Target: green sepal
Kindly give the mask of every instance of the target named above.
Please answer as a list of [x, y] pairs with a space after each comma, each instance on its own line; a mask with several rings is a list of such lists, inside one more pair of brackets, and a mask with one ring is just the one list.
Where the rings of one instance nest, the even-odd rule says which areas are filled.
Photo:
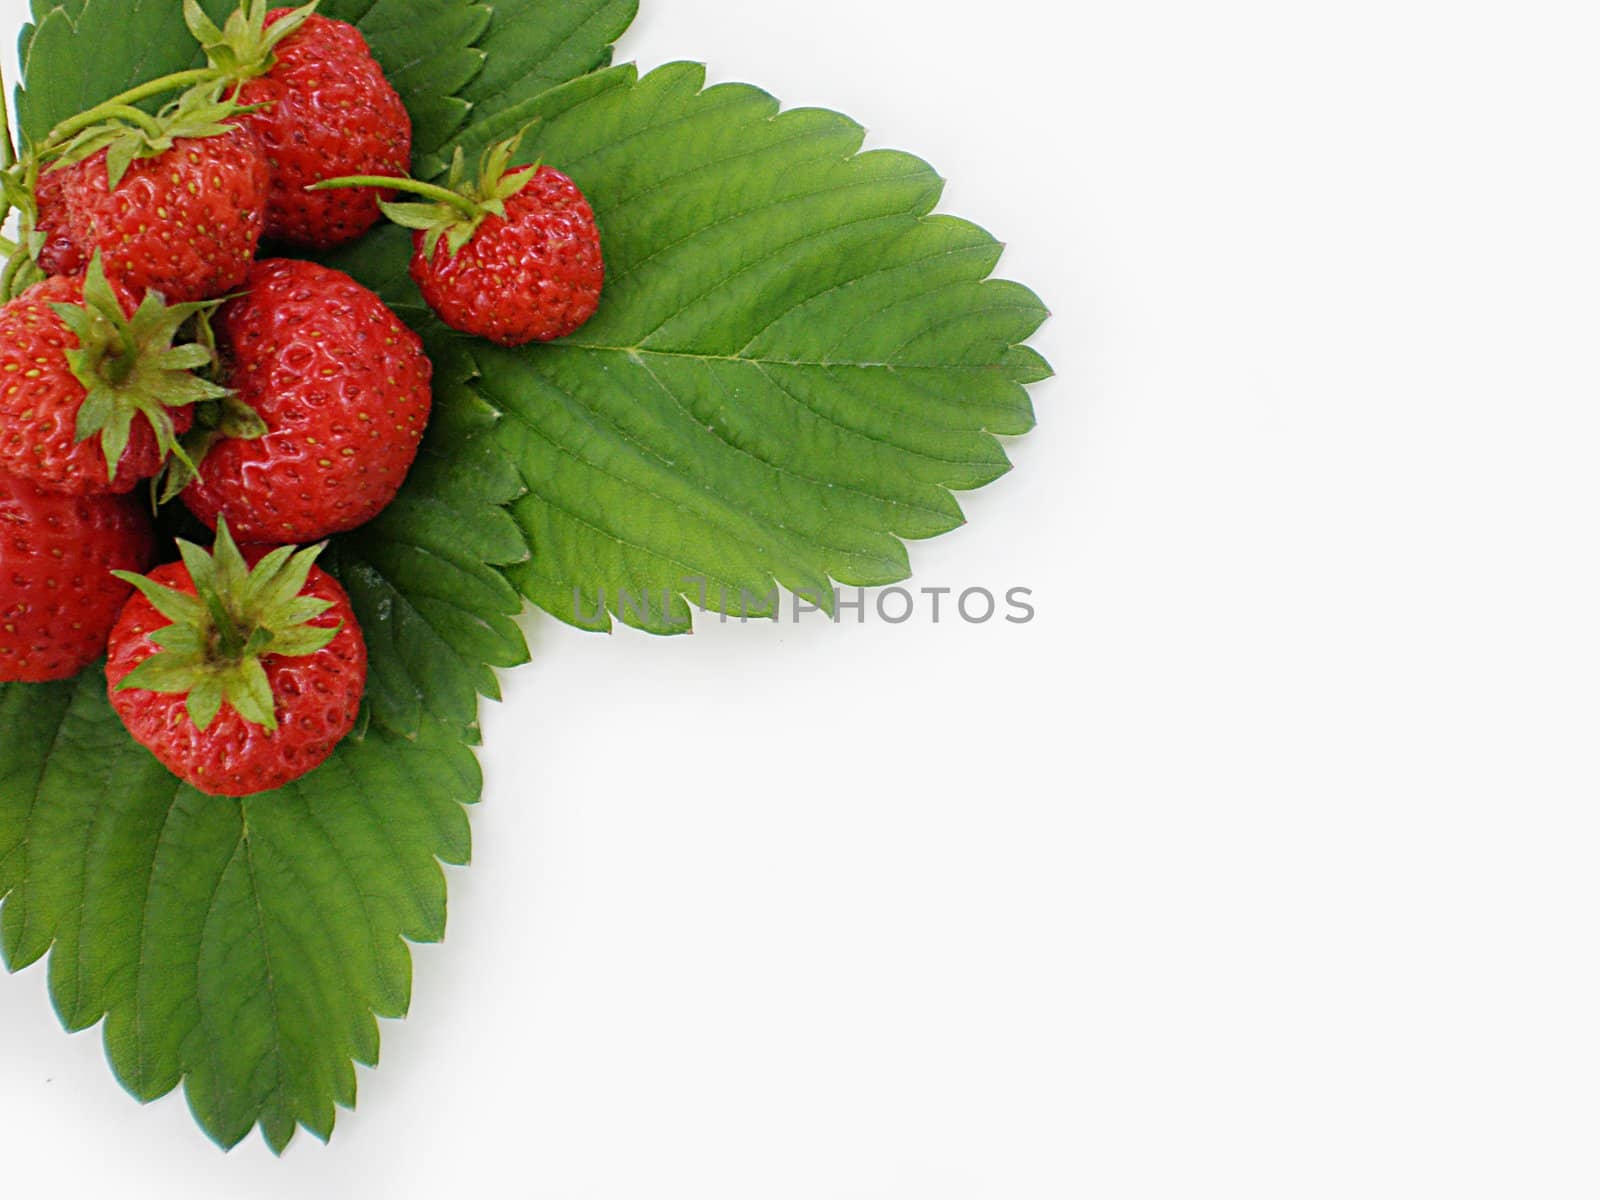
[[[156, 610], [174, 624], [168, 629], [182, 629], [198, 625], [203, 609], [198, 598], [156, 583], [144, 576], [125, 571], [113, 571], [116, 577], [132, 585], [145, 596]], [[167, 634], [169, 630], [163, 630], [152, 636], [152, 641]], [[167, 644], [163, 641], [157, 644]]]
[[219, 432], [225, 437], [244, 440], [255, 440], [265, 436], [270, 429], [264, 419], [252, 408], [233, 392], [219, 399]]
[[130, 319], [105, 276], [102, 260], [97, 252], [85, 276], [82, 304], [57, 303], [51, 306], [80, 343], [64, 353], [70, 368], [87, 393], [78, 413], [74, 439], [80, 443], [98, 435], [112, 481], [130, 437], [134, 417], [143, 416], [154, 430], [162, 456], [189, 457], [179, 442], [168, 410], [225, 398], [229, 391], [196, 372], [216, 365], [215, 351], [197, 343], [174, 345], [184, 325], [214, 309], [220, 301], [167, 305], [156, 292], [149, 292]]
[[203, 732], [219, 716], [224, 697], [224, 685], [220, 677], [210, 676], [198, 680], [189, 692], [186, 702], [186, 710], [192, 722]]
[[250, 569], [231, 534], [221, 518], [211, 552], [180, 538], [177, 548], [197, 592], [194, 596], [127, 572], [114, 573], [133, 586], [172, 624], [149, 635], [158, 650], [119, 682], [119, 690], [140, 689], [162, 694], [185, 695], [188, 718], [204, 732], [227, 703], [245, 720], [275, 732], [278, 726], [270, 683], [261, 660], [264, 656], [305, 657], [326, 648], [344, 626], [320, 627], [309, 624], [333, 608], [332, 601], [301, 594], [322, 547], [274, 549]]
[[232, 13], [220, 29], [196, 0], [184, 0], [184, 17], [190, 31], [206, 53], [207, 59], [222, 81], [229, 84], [238, 84], [267, 73], [276, 63], [275, 48], [300, 29], [319, 6], [321, 0], [314, 0], [294, 10], [267, 29], [266, 22], [269, 6], [266, 0], [249, 0]]

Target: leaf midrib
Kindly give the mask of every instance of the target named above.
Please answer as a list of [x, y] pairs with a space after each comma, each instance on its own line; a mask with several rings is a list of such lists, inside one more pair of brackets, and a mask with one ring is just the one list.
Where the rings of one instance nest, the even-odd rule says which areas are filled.
[[[789, 359], [733, 354], [711, 354], [677, 350], [665, 350], [642, 346], [621, 346], [564, 340], [553, 344], [551, 348], [567, 348], [592, 352], [621, 354], [638, 359], [645, 355], [711, 362], [727, 362], [766, 367], [772, 366], [828, 369], [851, 368], [855, 369], [967, 371], [978, 373], [1004, 373], [1004, 364], [909, 363], [905, 362]], [[1009, 306], [992, 306], [984, 311], [997, 311], [1003, 308], [1011, 308], [1021, 311], [1033, 311], [1022, 305]]]

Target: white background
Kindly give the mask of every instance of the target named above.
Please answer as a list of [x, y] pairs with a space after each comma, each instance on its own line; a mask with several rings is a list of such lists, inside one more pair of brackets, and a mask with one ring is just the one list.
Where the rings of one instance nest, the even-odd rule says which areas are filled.
[[1011, 246], [1001, 271], [1034, 285], [1057, 314], [1039, 340], [1060, 378], [1037, 392], [1041, 430], [1015, 446], [1016, 474], [969, 500], [970, 527], [913, 551], [918, 586], [1033, 587], [1040, 615], [1032, 625], [705, 626], [693, 639], [594, 638], [532, 620], [535, 658], [489, 715], [476, 866], [453, 875], [451, 940], [419, 951], [413, 1019], [385, 1026], [385, 1060], [327, 1150], [304, 1137], [277, 1163], [256, 1139], [226, 1158], [201, 1138], [177, 1097], [141, 1110], [112, 1082], [96, 1037], [60, 1034], [38, 969], [0, 983], [0, 1137], [6, 1194], [153, 1196], [771, 1200], [1594, 1197], [1600, 1189], [1600, 796], [1597, 792], [1600, 243], [1595, 6], [1585, 3], [986, 0], [651, 0], [619, 59], [706, 58], [714, 76], [853, 113], [881, 144], [924, 154], [951, 180], [945, 207], [987, 225]]

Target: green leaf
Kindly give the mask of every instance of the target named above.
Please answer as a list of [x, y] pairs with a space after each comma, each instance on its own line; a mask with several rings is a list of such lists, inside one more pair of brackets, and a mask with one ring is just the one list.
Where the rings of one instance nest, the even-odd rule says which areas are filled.
[[[513, 509], [534, 554], [508, 574], [527, 597], [564, 621], [607, 630], [614, 618], [663, 634], [691, 628], [691, 604], [752, 615], [767, 611], [775, 584], [831, 604], [833, 582], [870, 587], [900, 581], [910, 573], [903, 539], [931, 538], [963, 523], [953, 491], [984, 486], [1010, 469], [997, 435], [1025, 434], [1035, 422], [1025, 385], [1049, 374], [1041, 358], [1023, 345], [1048, 315], [1037, 297], [1021, 285], [989, 279], [1002, 247], [984, 231], [957, 218], [931, 215], [943, 183], [923, 161], [891, 150], [861, 153], [862, 129], [838, 113], [780, 109], [777, 100], [748, 85], [704, 88], [703, 68], [679, 63], [640, 79], [631, 67], [603, 71], [546, 94], [521, 115], [539, 117], [522, 152], [572, 174], [595, 206], [608, 264], [607, 290], [597, 318], [567, 342], [515, 351], [470, 342], [481, 395], [504, 415], [491, 436], [530, 489]], [[473, 125], [469, 156], [491, 135]]]
[[67, 685], [0, 685], [0, 950], [17, 971], [49, 954], [49, 988], [62, 1021], [73, 1032], [105, 1022], [105, 1045], [117, 1077], [138, 1099], [153, 1100], [183, 1084], [196, 1119], [216, 1142], [232, 1147], [258, 1124], [270, 1146], [281, 1151], [300, 1124], [323, 1139], [333, 1130], [336, 1107], [356, 1102], [355, 1063], [376, 1064], [379, 1050], [378, 1017], [402, 1017], [410, 1000], [411, 964], [406, 943], [441, 939], [447, 910], [441, 862], [465, 863], [471, 850], [465, 808], [479, 796], [480, 780], [472, 753], [429, 724], [414, 743], [377, 731], [343, 745], [329, 762], [296, 785], [240, 802], [207, 797], [180, 783], [129, 738], [106, 700], [104, 675], [96, 669]]
[[[483, 69], [460, 93], [472, 107], [472, 131], [475, 145], [486, 145], [513, 136], [526, 122], [532, 101], [545, 91], [609, 64], [612, 45], [626, 30], [638, 12], [638, 0], [495, 0], [492, 20], [477, 45], [487, 58]], [[443, 174], [449, 166], [447, 153], [431, 156], [417, 155], [416, 174], [425, 179]]]
[[[627, 67], [583, 77], [518, 109], [517, 124], [538, 117], [523, 152], [571, 173], [594, 204], [605, 244], [609, 280], [599, 316], [571, 340], [513, 351], [463, 338], [459, 352], [474, 364], [462, 377], [501, 416], [487, 436], [528, 488], [513, 510], [533, 555], [506, 572], [523, 595], [564, 621], [605, 631], [617, 620], [662, 634], [690, 630], [694, 606], [756, 617], [770, 612], [780, 585], [831, 606], [834, 583], [865, 587], [898, 582], [910, 573], [904, 541], [947, 533], [965, 520], [953, 492], [987, 485], [1011, 467], [998, 436], [1025, 434], [1035, 422], [1026, 387], [1049, 376], [1049, 366], [1024, 344], [1048, 314], [1026, 287], [989, 278], [1003, 247], [977, 226], [932, 212], [943, 183], [925, 162], [893, 151], [861, 153], [862, 129], [835, 112], [779, 109], [773, 97], [745, 85], [704, 89], [703, 68], [681, 63], [641, 79]], [[404, 272], [405, 234], [388, 229], [332, 263], [362, 279], [441, 345]], [[474, 122], [465, 135], [469, 158], [503, 133], [494, 118]]]

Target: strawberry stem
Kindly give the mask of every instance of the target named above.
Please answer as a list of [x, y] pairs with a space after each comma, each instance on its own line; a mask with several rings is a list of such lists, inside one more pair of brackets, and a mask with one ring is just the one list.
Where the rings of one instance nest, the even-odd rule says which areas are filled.
[[[153, 96], [214, 80], [217, 74], [211, 67], [195, 69], [166, 76], [146, 83], [114, 96], [100, 105], [61, 122], [49, 134], [41, 151], [42, 155], [67, 143], [78, 133], [112, 116], [127, 116], [132, 105]], [[139, 116], [148, 116], [141, 111]]]
[[245, 647], [243, 636], [215, 587], [197, 585], [197, 590], [212, 619], [215, 639], [214, 651], [216, 660], [225, 663], [236, 663], [242, 658]]
[[160, 122], [154, 117], [140, 109], [125, 105], [108, 105], [101, 108], [101, 115], [108, 120], [121, 120], [136, 126], [154, 138], [163, 136], [164, 131]]
[[32, 261], [28, 255], [17, 253], [11, 256], [0, 278], [0, 302], [8, 302], [18, 294], [18, 280], [24, 266]]
[[349, 176], [325, 180], [309, 186], [306, 190], [319, 191], [340, 188], [368, 187], [389, 189], [413, 194], [451, 206], [467, 218], [476, 219], [483, 215], [484, 209], [470, 198], [443, 187], [402, 177], [368, 176]]

